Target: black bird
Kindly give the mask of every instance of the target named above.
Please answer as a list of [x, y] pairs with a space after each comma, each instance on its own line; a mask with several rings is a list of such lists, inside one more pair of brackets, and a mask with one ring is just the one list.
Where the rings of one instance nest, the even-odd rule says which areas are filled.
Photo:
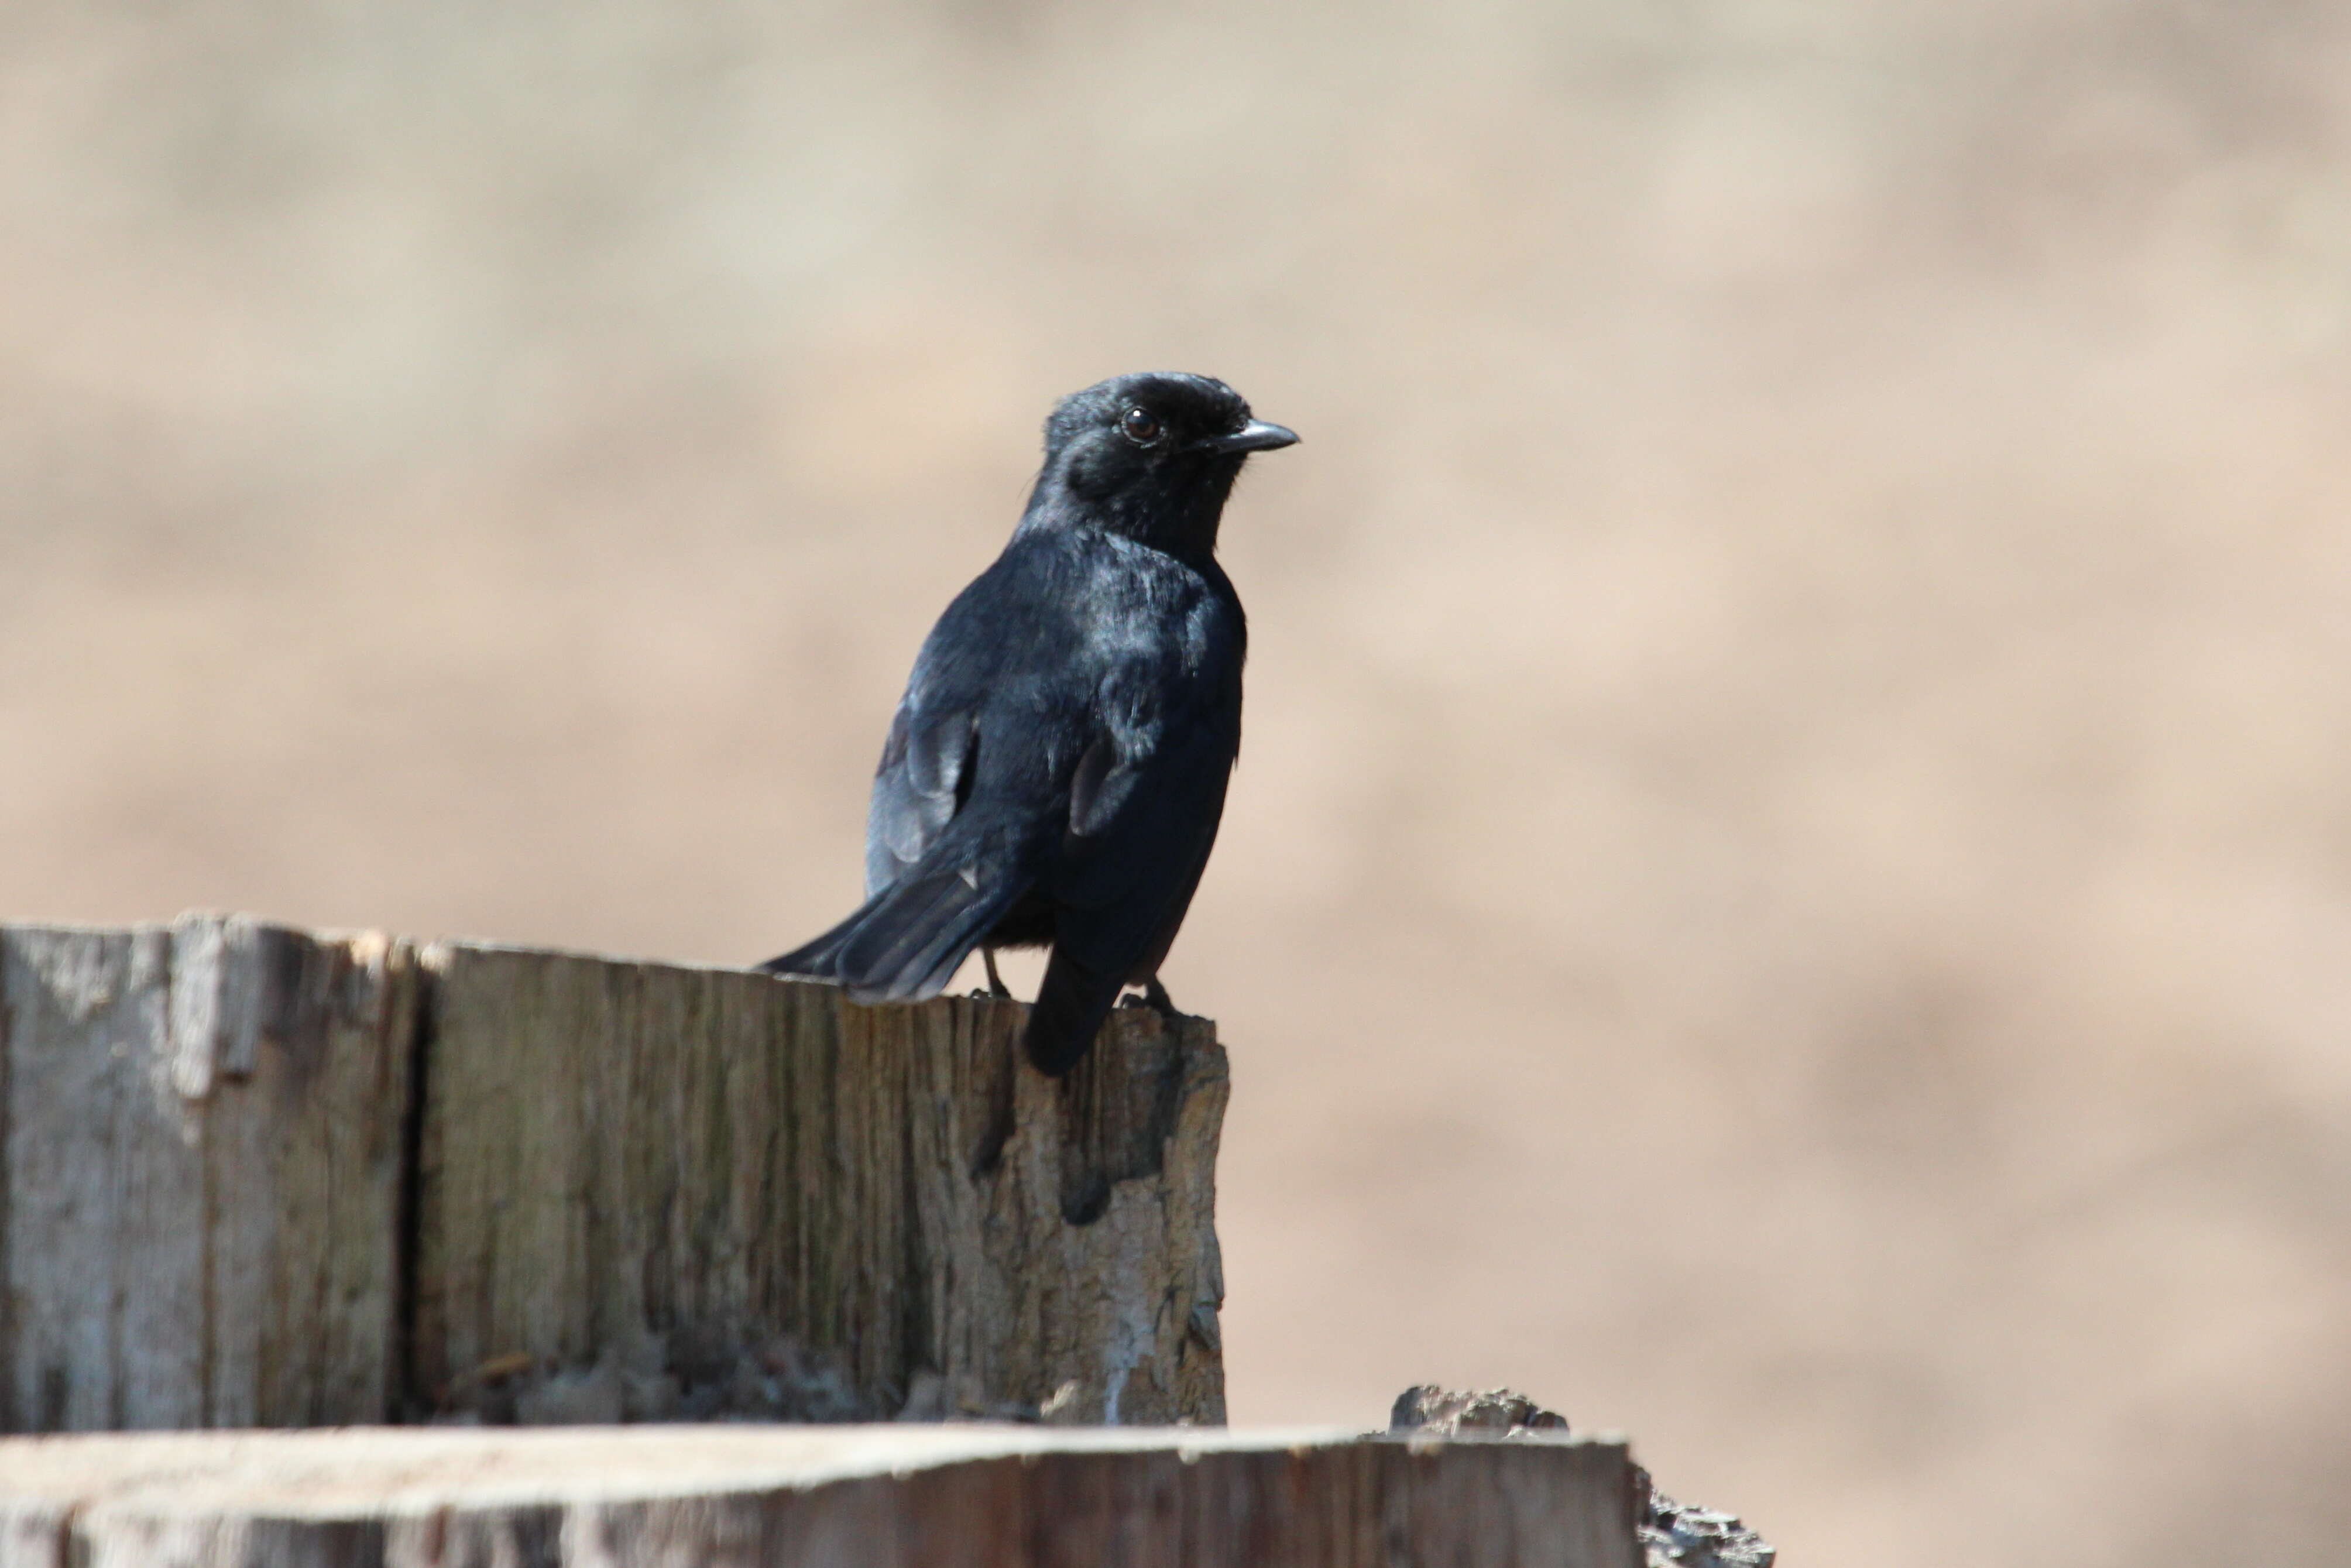
[[1045, 423], [1045, 460], [1021, 520], [1001, 556], [952, 602], [925, 642], [887, 737], [871, 795], [866, 849], [867, 903], [830, 932], [760, 968], [839, 981], [862, 1001], [935, 996], [975, 946], [983, 948], [992, 990], [1008, 996], [995, 972], [994, 947], [1050, 945], [1052, 954], [1024, 1036], [1027, 1056], [1042, 1071], [1059, 1077], [1079, 1063], [1124, 986], [1142, 985], [1155, 1008], [1175, 1010], [1156, 977], [1208, 860], [1239, 740], [1246, 627], [1240, 601], [1214, 556], [1222, 508], [1248, 455], [1295, 444], [1292, 431], [1254, 419], [1246, 402], [1220, 381], [1183, 373], [1144, 373], [1110, 380], [1063, 399]]

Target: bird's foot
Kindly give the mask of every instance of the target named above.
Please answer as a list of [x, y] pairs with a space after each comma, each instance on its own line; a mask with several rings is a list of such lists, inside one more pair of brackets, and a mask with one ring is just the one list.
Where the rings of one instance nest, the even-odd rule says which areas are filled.
[[984, 994], [992, 999], [1000, 1000], [1014, 1000], [1013, 993], [1001, 978], [998, 971], [992, 948], [982, 946], [983, 962], [988, 983], [987, 989]]
[[1155, 1010], [1171, 1026], [1179, 1022], [1183, 1016], [1173, 1002], [1165, 988], [1155, 975], [1146, 982], [1144, 994], [1144, 1004]]

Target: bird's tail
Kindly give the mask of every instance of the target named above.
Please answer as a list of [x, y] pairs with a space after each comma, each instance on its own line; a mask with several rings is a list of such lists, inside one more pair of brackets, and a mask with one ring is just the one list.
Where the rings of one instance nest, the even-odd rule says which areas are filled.
[[757, 966], [768, 972], [835, 980], [861, 1002], [925, 999], [938, 994], [971, 951], [1028, 889], [1028, 879], [1019, 873], [1012, 856], [969, 859], [961, 854], [935, 852], [830, 931], [800, 947]]
[[1043, 1074], [1059, 1078], [1068, 1073], [1083, 1059], [1123, 988], [1123, 976], [1099, 974], [1057, 943], [1029, 1016], [1024, 1038], [1024, 1050], [1031, 1063]]

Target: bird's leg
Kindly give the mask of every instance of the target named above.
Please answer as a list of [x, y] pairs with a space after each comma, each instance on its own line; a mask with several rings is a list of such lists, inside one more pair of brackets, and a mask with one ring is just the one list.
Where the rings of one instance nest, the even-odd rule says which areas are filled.
[[993, 998], [1002, 1000], [1013, 999], [1013, 994], [1002, 980], [998, 971], [992, 946], [983, 945], [981, 950], [990, 994]]
[[1171, 1025], [1176, 1023], [1182, 1016], [1155, 974], [1144, 985], [1144, 1002], [1156, 1011]]

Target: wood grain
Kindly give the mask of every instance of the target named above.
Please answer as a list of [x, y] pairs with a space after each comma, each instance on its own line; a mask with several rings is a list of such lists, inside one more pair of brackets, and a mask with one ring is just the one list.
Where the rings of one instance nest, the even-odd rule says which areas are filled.
[[412, 1389], [428, 1413], [545, 1419], [669, 1418], [731, 1414], [810, 1420], [1040, 1412], [1085, 1421], [1221, 1421], [1220, 1272], [1213, 1228], [1213, 1166], [1228, 1082], [1224, 1056], [1205, 1019], [1171, 1030], [1148, 1009], [1122, 1009], [1085, 1071], [1058, 1084], [1017, 1065], [1020, 1006], [970, 999], [865, 1009], [833, 988], [761, 976], [462, 945], [434, 945], [422, 957], [434, 978], [422, 1156], [422, 1228]]
[[199, 915], [130, 930], [0, 926], [0, 1431], [57, 1431], [437, 1420], [549, 1423], [724, 1417], [825, 1420], [987, 1416], [1110, 1423], [1223, 1419], [1213, 1166], [1228, 1080], [1212, 1024], [1122, 1009], [1084, 1069], [1057, 1084], [1018, 1065], [1019, 1005], [960, 999], [868, 1009], [828, 988], [750, 974], [376, 935], [311, 935], [240, 917]]
[[305, 1424], [384, 1419], [392, 1385], [397, 1215], [415, 994], [411, 950], [379, 935], [315, 937], [240, 918], [196, 915], [130, 931], [0, 926], [0, 1428], [23, 1431]]
[[1625, 1568], [1638, 1563], [1634, 1471], [1621, 1443], [1555, 1437], [1434, 1441], [1356, 1437], [1342, 1431], [1054, 1430], [904, 1426], [820, 1428], [705, 1427], [507, 1433], [392, 1430], [287, 1435], [0, 1440], [0, 1568], [67, 1568], [68, 1563], [353, 1568], [507, 1564], [515, 1568], [632, 1568], [704, 1563], [852, 1568]]

